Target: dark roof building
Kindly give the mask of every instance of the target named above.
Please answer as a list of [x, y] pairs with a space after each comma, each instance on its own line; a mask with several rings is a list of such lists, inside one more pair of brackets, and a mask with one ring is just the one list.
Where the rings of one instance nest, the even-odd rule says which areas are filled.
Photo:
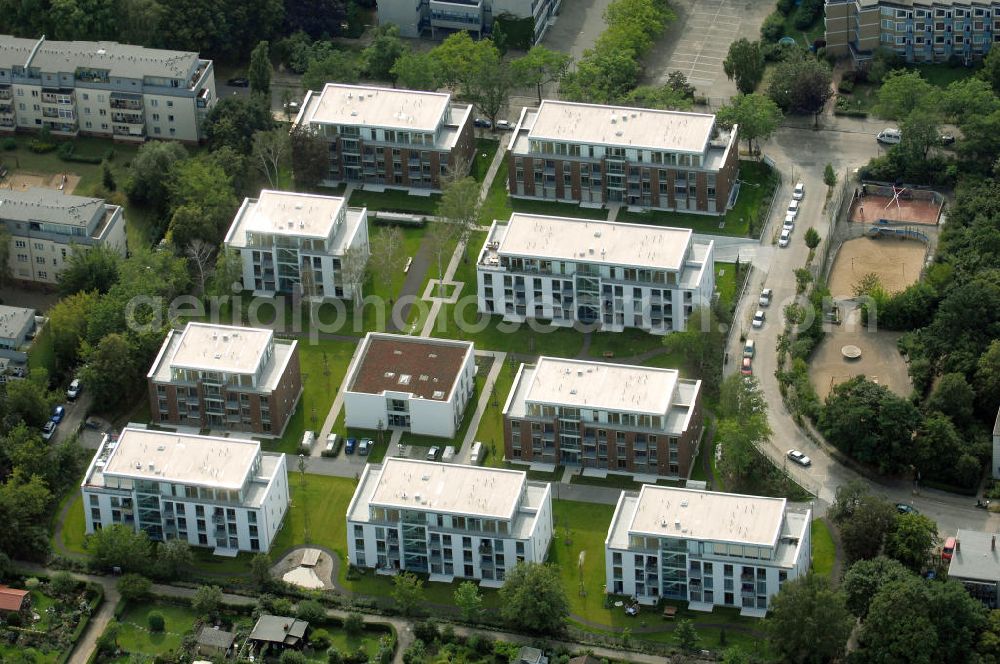
[[308, 628], [308, 622], [285, 616], [261, 615], [249, 636], [250, 640], [262, 643], [278, 644], [287, 647], [299, 647]]
[[201, 628], [197, 638], [197, 651], [199, 654], [218, 655], [224, 655], [232, 648], [235, 638], [235, 633], [219, 629], [218, 628], [206, 625]]

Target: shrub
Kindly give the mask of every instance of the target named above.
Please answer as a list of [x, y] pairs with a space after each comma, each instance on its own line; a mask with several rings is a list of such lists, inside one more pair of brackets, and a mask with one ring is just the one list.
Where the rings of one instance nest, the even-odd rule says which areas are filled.
[[74, 153], [75, 149], [75, 144], [72, 142], [66, 142], [58, 145], [58, 155], [60, 159], [67, 160], [71, 159]]
[[132, 601], [144, 599], [149, 596], [151, 587], [151, 581], [142, 575], [136, 574], [125, 574], [119, 581], [117, 585], [119, 591], [123, 599]]
[[764, 41], [771, 42], [776, 42], [784, 36], [784, 18], [780, 12], [774, 12], [765, 19], [761, 27], [761, 36]]
[[342, 664], [344, 661], [343, 655], [340, 652], [336, 647], [330, 647], [326, 652], [327, 656], [327, 660], [328, 664]]
[[427, 619], [416, 624], [413, 629], [414, 636], [426, 644], [431, 644], [438, 638], [439, 634], [437, 624]]
[[848, 79], [847, 77], [843, 77], [838, 85], [838, 92], [848, 94], [854, 92], [855, 83], [853, 79]]
[[292, 650], [285, 650], [278, 659], [279, 664], [307, 664], [308, 661], [304, 655], [300, 652]]
[[343, 627], [346, 633], [350, 635], [355, 635], [360, 634], [364, 627], [364, 621], [362, 615], [357, 613], [348, 613], [348, 615], [344, 618]]
[[296, 617], [300, 619], [312, 624], [320, 623], [326, 619], [326, 610], [320, 603], [314, 600], [304, 600], [298, 603]]
[[796, 6], [796, 0], [778, 0], [776, 7], [778, 12], [785, 16], [789, 15], [795, 10]]
[[78, 583], [68, 572], [60, 571], [53, 575], [49, 582], [49, 587], [51, 591], [55, 596], [63, 598], [67, 597], [76, 590]]
[[324, 629], [316, 629], [309, 635], [309, 643], [314, 649], [321, 650], [330, 647], [331, 641], [330, 633]]
[[32, 139], [29, 143], [29, 150], [37, 154], [43, 154], [52, 152], [57, 148], [56, 144], [45, 142], [39, 139]]
[[148, 614], [147, 621], [148, 627], [151, 632], [163, 632], [165, 628], [165, 620], [163, 615], [158, 612], [152, 612]]
[[2, 142], [2, 148], [7, 151], [17, 150], [17, 140], [13, 137], [5, 137]]

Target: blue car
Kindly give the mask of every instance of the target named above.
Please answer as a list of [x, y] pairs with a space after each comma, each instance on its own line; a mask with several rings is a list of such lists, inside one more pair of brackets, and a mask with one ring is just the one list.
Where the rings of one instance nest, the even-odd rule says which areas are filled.
[[354, 454], [355, 450], [356, 443], [356, 439], [352, 438], [347, 438], [345, 446], [345, 454]]
[[61, 406], [56, 406], [51, 417], [51, 421], [57, 424], [61, 422], [65, 414], [65, 410], [64, 406], [60, 405]]

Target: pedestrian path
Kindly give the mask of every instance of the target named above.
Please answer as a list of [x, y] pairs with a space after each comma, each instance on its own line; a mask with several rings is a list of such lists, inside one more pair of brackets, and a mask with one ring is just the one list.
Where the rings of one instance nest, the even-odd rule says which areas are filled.
[[481, 419], [491, 402], [492, 393], [498, 376], [506, 359], [506, 353], [493, 351], [476, 351], [476, 356], [492, 356], [494, 360], [485, 381], [475, 410], [471, 415], [471, 420], [465, 437], [455, 458], [455, 463], [469, 464], [471, 449], [475, 439]]

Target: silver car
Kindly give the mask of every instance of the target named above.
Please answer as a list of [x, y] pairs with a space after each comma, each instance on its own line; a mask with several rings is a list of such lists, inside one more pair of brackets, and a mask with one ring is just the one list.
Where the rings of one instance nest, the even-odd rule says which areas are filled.
[[800, 451], [796, 450], [789, 450], [787, 453], [787, 457], [794, 462], [804, 467], [807, 467], [811, 465], [811, 459], [806, 455]]

